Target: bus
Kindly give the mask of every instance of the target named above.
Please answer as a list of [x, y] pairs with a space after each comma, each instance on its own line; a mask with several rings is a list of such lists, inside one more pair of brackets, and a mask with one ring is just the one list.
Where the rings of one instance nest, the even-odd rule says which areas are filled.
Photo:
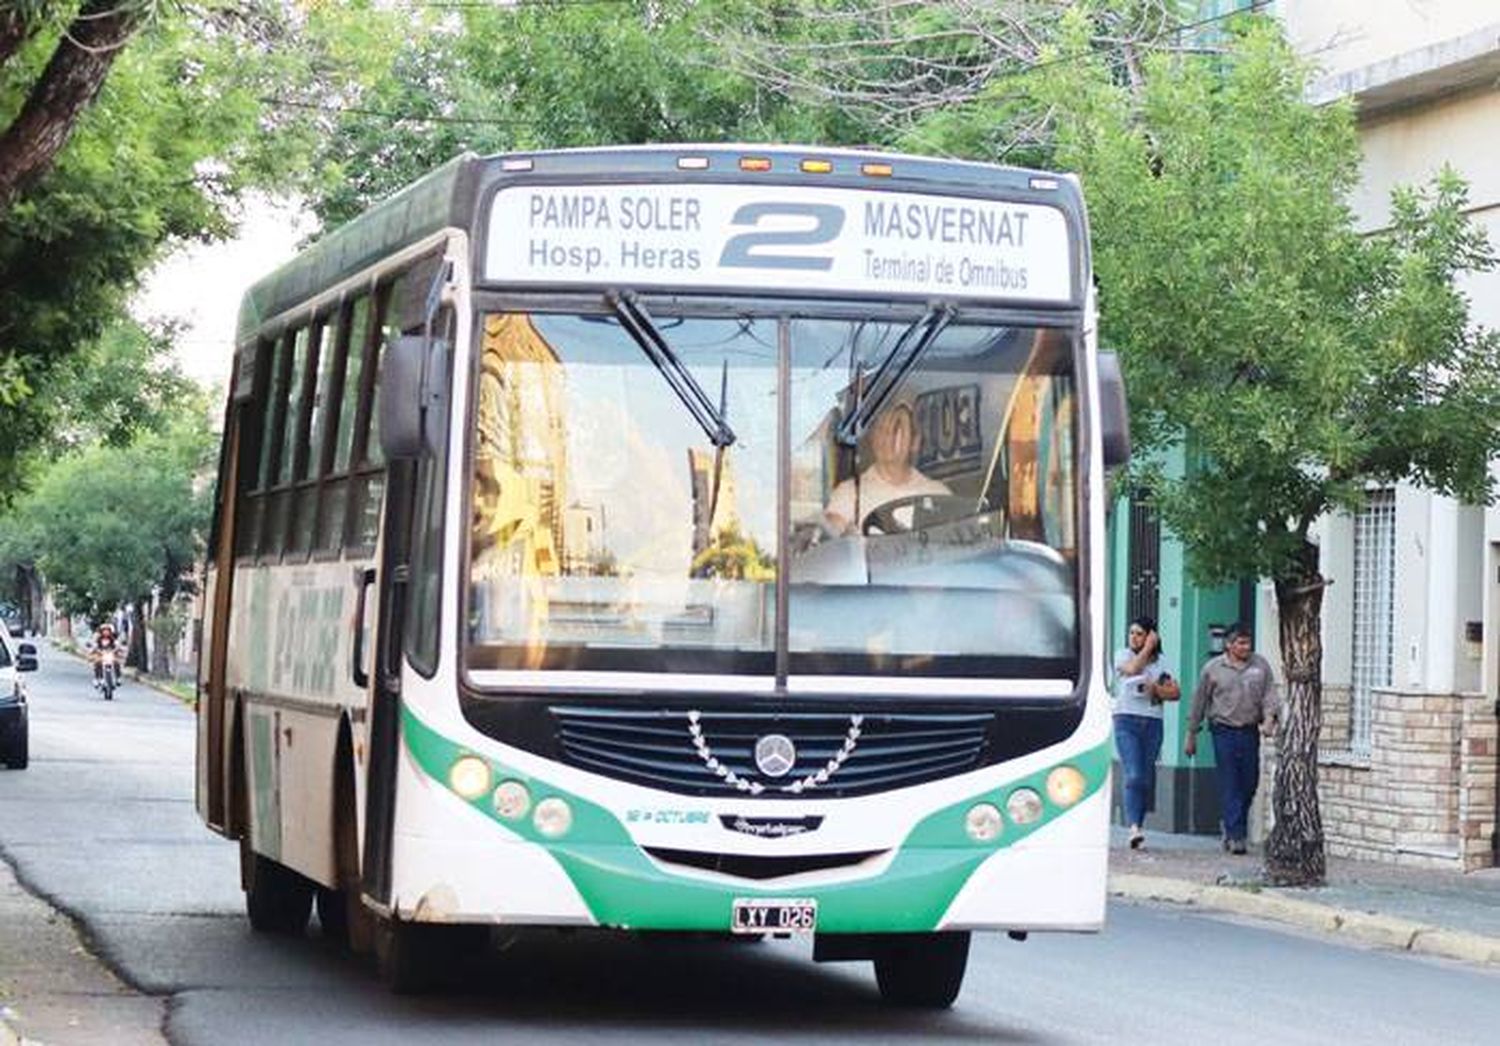
[[1119, 366], [1097, 346], [1085, 207], [1071, 175], [865, 151], [695, 144], [461, 156], [329, 234], [248, 290], [240, 309], [203, 596], [196, 804], [208, 826], [239, 843], [248, 917], [256, 931], [301, 934], [311, 925], [365, 953], [399, 992], [430, 988], [446, 961], [514, 927], [810, 938], [813, 960], [871, 960], [883, 1001], [946, 1008], [960, 991], [972, 931], [1098, 931], [1104, 918], [1111, 750], [1103, 662], [1105, 472], [1129, 454]]

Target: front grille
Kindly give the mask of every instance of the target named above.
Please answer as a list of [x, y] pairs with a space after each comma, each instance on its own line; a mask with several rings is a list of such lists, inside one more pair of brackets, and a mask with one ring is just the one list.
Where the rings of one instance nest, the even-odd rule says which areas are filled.
[[[624, 781], [689, 795], [791, 798], [810, 795], [848, 797], [878, 793], [966, 772], [981, 765], [993, 716], [989, 713], [948, 713], [856, 714], [717, 711], [695, 712], [556, 706], [551, 708], [563, 760], [573, 766]], [[755, 747], [762, 737], [781, 734], [793, 742], [797, 754], [791, 769], [779, 778], [763, 774], [756, 766]]]
[[676, 850], [647, 847], [644, 851], [661, 862], [712, 871], [744, 879], [767, 880], [814, 871], [852, 866], [879, 855], [884, 851], [782, 856], [761, 856]]

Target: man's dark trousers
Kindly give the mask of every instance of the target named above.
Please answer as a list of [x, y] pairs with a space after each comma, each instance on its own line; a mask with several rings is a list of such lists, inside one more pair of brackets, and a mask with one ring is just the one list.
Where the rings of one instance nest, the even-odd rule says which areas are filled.
[[1248, 811], [1258, 786], [1259, 774], [1259, 728], [1255, 725], [1240, 727], [1214, 723], [1211, 727], [1216, 763], [1216, 770], [1225, 836], [1229, 841], [1246, 841]]

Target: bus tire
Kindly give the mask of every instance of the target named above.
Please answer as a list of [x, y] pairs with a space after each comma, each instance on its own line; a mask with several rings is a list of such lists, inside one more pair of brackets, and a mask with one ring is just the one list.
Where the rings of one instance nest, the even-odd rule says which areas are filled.
[[392, 917], [378, 920], [375, 936], [376, 963], [381, 978], [393, 993], [405, 995], [425, 994], [445, 985], [464, 960], [482, 948], [488, 940], [488, 927], [481, 926], [406, 922]]
[[951, 1007], [961, 988], [966, 968], [970, 939], [969, 932], [947, 932], [941, 933], [904, 935], [883, 944], [874, 961], [877, 981], [883, 1002], [895, 1006], [930, 1009], [945, 1009]]
[[347, 727], [341, 734], [337, 749], [336, 764], [338, 775], [335, 786], [335, 854], [340, 889], [318, 887], [315, 899], [320, 928], [327, 939], [356, 955], [367, 955], [375, 950], [376, 917], [362, 902], [354, 793]]
[[[257, 932], [288, 935], [299, 935], [305, 932], [311, 913], [315, 888], [313, 883], [291, 869], [260, 854], [250, 852], [246, 860], [247, 870], [245, 893], [247, 913], [252, 928]], [[242, 850], [248, 849], [248, 841], [242, 840]]]

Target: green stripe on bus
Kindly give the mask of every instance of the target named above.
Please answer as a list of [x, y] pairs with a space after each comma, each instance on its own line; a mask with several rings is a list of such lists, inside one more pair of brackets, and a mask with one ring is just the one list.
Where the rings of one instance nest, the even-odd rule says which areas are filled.
[[[712, 883], [663, 870], [645, 855], [618, 818], [599, 805], [456, 744], [426, 725], [408, 708], [403, 708], [404, 741], [419, 767], [450, 793], [449, 770], [463, 756], [481, 757], [491, 770], [491, 788], [474, 799], [459, 798], [484, 816], [547, 850], [567, 873], [597, 922], [602, 925], [633, 929], [728, 930], [734, 897], [785, 895], [789, 887]], [[948, 805], [926, 817], [913, 828], [884, 872], [860, 881], [792, 888], [791, 893], [818, 900], [818, 930], [828, 932], [912, 932], [933, 930], [963, 885], [986, 858], [1030, 835], [1066, 812], [1047, 799], [1046, 780], [1052, 766]], [[509, 779], [526, 785], [535, 804], [551, 796], [566, 800], [573, 814], [571, 828], [561, 840], [544, 837], [527, 816], [515, 821], [502, 818], [492, 806], [493, 786]], [[1006, 796], [1019, 787], [1030, 787], [1043, 799], [1043, 815], [1030, 825], [1016, 825], [1007, 818], [999, 838], [985, 843], [972, 842], [964, 828], [965, 814], [974, 804], [987, 801], [1004, 810]], [[1082, 773], [1086, 785], [1079, 802], [1101, 789], [1109, 777], [1110, 750], [1107, 742], [1056, 765], [1071, 765]]]

